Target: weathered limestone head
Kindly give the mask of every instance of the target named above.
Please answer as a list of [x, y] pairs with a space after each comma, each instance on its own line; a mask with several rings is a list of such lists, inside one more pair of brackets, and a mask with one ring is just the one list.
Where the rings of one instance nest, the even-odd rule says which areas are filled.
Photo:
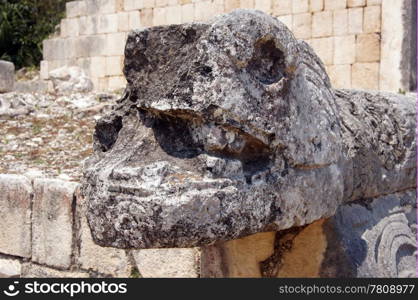
[[278, 20], [261, 12], [238, 10], [208, 22], [156, 27], [130, 33], [126, 46], [124, 71], [128, 84], [125, 94], [112, 113], [98, 121], [94, 137], [94, 154], [87, 163], [83, 188], [88, 201], [88, 218], [94, 240], [101, 245], [125, 248], [190, 247], [236, 238], [266, 230], [277, 230], [305, 224], [333, 214], [343, 198], [344, 189], [341, 171], [337, 163], [342, 157], [341, 129], [336, 112], [335, 98], [322, 63], [305, 42], [296, 40], [290, 31]]

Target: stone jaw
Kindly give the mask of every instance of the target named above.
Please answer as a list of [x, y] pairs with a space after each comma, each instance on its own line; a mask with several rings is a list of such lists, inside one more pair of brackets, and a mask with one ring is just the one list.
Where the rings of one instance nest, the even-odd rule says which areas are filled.
[[[341, 118], [353, 118], [344, 104], [345, 97], [333, 91], [323, 65], [307, 44], [296, 40], [286, 27], [274, 18], [260, 12], [240, 10], [221, 16], [208, 23], [196, 23], [151, 28], [130, 33], [126, 46], [124, 71], [128, 82], [126, 93], [112, 113], [98, 121], [95, 133], [94, 154], [86, 164], [83, 189], [88, 202], [88, 220], [95, 242], [101, 245], [124, 248], [195, 247], [232, 239], [267, 230], [279, 230], [311, 223], [315, 220], [333, 215], [341, 202], [359, 199], [364, 193], [357, 193], [353, 178], [356, 155], [348, 150], [357, 148], [355, 141]], [[401, 188], [393, 184], [388, 190]]]

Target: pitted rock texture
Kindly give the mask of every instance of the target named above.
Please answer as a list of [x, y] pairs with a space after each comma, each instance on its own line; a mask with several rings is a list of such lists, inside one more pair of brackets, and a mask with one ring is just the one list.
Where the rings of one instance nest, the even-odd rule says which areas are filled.
[[398, 191], [415, 185], [414, 102], [406, 97], [375, 94], [358, 91], [334, 91], [321, 61], [305, 42], [296, 40], [290, 31], [279, 21], [261, 12], [238, 10], [214, 19], [210, 22], [155, 27], [133, 32], [129, 35], [126, 47], [124, 72], [128, 83], [125, 94], [111, 113], [98, 121], [94, 135], [94, 155], [86, 162], [83, 186], [83, 192], [88, 202], [87, 216], [94, 240], [100, 245], [127, 248], [194, 247], [233, 239], [264, 231], [280, 230], [311, 223], [320, 218], [332, 216], [340, 204], [367, 196]]

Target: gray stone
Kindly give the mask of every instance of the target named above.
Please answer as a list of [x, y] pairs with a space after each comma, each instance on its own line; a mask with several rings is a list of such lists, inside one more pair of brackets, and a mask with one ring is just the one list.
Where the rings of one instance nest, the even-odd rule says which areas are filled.
[[0, 61], [0, 93], [4, 93], [13, 91], [15, 78], [15, 73], [14, 75], [15, 68], [13, 63], [1, 60]]
[[133, 251], [133, 255], [137, 265], [140, 275], [145, 278], [194, 278], [199, 277], [199, 251], [195, 248], [189, 248], [187, 249], [148, 249]]
[[50, 71], [49, 74], [49, 79], [51, 79], [53, 83], [55, 91], [61, 94], [73, 93], [84, 92], [89, 92], [93, 90], [93, 84], [91, 80], [87, 77], [85, 73], [81, 68], [74, 66], [64, 66], [64, 67]]
[[39, 80], [35, 80], [33, 81], [20, 81], [16, 82], [15, 86], [15, 90], [16, 92], [25, 93], [45, 93], [53, 91], [52, 81]]
[[34, 111], [34, 95], [15, 92], [10, 92], [12, 93], [0, 94], [0, 118], [12, 118], [21, 115], [27, 115]]
[[278, 20], [261, 12], [239, 10], [220, 16], [207, 23], [196, 23], [150, 28], [131, 32], [126, 43], [124, 72], [128, 82], [125, 94], [111, 113], [98, 121], [94, 135], [94, 154], [86, 163], [82, 190], [88, 200], [87, 215], [94, 241], [100, 245], [122, 248], [150, 248], [193, 247], [239, 238], [262, 231], [276, 231], [312, 223], [316, 220], [332, 216], [341, 204], [415, 187], [415, 105], [412, 99], [404, 96], [360, 91], [333, 90], [322, 62], [305, 42], [296, 40], [289, 30]]
[[34, 179], [34, 185], [33, 222], [32, 231], [32, 261], [41, 264], [64, 269], [68, 269], [71, 264], [73, 236], [73, 214], [72, 210], [74, 198], [74, 194], [77, 183], [63, 181], [52, 179]]
[[87, 272], [77, 271], [62, 271], [35, 264], [31, 263], [22, 263], [22, 277], [25, 278], [89, 278], [89, 274]]
[[31, 207], [32, 187], [30, 182], [26, 177], [17, 175], [0, 174], [0, 232], [0, 252], [6, 254], [15, 256], [28, 258], [31, 257]]

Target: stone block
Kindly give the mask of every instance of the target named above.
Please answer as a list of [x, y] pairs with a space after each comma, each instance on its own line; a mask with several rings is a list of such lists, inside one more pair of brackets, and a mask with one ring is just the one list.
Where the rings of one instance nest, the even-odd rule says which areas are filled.
[[144, 8], [154, 8], [155, 6], [155, 0], [143, 0], [143, 4]]
[[118, 15], [118, 31], [121, 32], [126, 32], [130, 30], [129, 21], [129, 12], [119, 12]]
[[31, 183], [25, 176], [16, 175], [0, 174], [0, 205], [0, 252], [6, 254], [15, 256], [28, 258], [31, 257], [31, 199], [33, 191]]
[[181, 6], [171, 6], [167, 7], [167, 16], [166, 14], [168, 24], [178, 24], [182, 23]]
[[122, 73], [123, 65], [123, 61], [124, 57], [122, 56], [110, 56], [105, 58], [106, 60], [106, 76], [112, 76], [121, 75]]
[[108, 91], [108, 77], [104, 77], [102, 78], [98, 78], [98, 82], [96, 84], [97, 90], [100, 91]]
[[363, 34], [357, 35], [356, 40], [356, 62], [376, 62], [380, 60], [380, 35], [372, 33], [373, 34]]
[[128, 20], [129, 24], [129, 30], [139, 29], [141, 28], [141, 24], [140, 13], [139, 11], [131, 11], [130, 13], [129, 11], [129, 16]]
[[[87, 36], [85, 42], [86, 42], [87, 52], [89, 57], [99, 56], [106, 55], [113, 55], [108, 52], [107, 46], [108, 44], [108, 35], [90, 35], [92, 36]], [[114, 34], [109, 34], [112, 35]]]
[[21, 275], [21, 262], [18, 260], [4, 257], [0, 257], [0, 278], [19, 278]]
[[194, 3], [189, 3], [191, 4], [186, 4], [181, 6], [181, 13], [182, 23], [194, 22], [194, 13], [195, 7]]
[[363, 29], [363, 8], [351, 8], [349, 9], [348, 10], [348, 29], [349, 33], [362, 33]]
[[318, 12], [313, 14], [312, 21], [312, 37], [325, 37], [330, 36], [332, 35], [333, 25], [333, 13], [330, 11], [325, 11], [323, 12]]
[[31, 263], [23, 263], [21, 273], [23, 278], [89, 278], [89, 274], [87, 272], [77, 271], [62, 271], [39, 265]]
[[118, 15], [116, 14], [109, 14], [105, 15], [100, 15], [98, 16], [98, 20], [97, 33], [101, 34], [102, 33], [110, 33], [117, 32], [118, 30]]
[[355, 44], [356, 40], [354, 35], [349, 35], [351, 36], [338, 36], [334, 37], [335, 48], [334, 51], [334, 64], [351, 64], [355, 62], [356, 48]]
[[158, 8], [154, 8], [153, 13], [154, 11], [153, 20], [153, 26], [166, 25], [167, 23], [166, 13], [166, 9], [165, 8], [157, 7]]
[[254, 9], [255, 4], [255, 0], [240, 0], [240, 8], [247, 9]]
[[334, 36], [345, 35], [348, 33], [348, 12], [347, 8], [342, 10], [337, 10], [333, 11], [333, 32]]
[[254, 4], [254, 8], [258, 10], [260, 10], [266, 13], [270, 14], [272, 10], [272, 0], [255, 0]]
[[273, 7], [272, 5], [273, 11], [273, 15], [278, 16], [284, 15], [288, 15], [292, 14], [292, 0], [283, 0], [281, 1], [273, 1]]
[[133, 255], [138, 269], [142, 277], [147, 278], [195, 278], [199, 277], [199, 250], [196, 248], [176, 248], [174, 249], [150, 249], [133, 251]]
[[364, 8], [364, 10], [363, 31], [366, 33], [376, 32], [380, 32], [381, 30], [381, 7], [379, 6], [370, 6]]
[[79, 245], [79, 252], [78, 263], [82, 269], [102, 273], [100, 274], [109, 275], [115, 277], [128, 277], [130, 274], [130, 268], [127, 257], [124, 250], [117, 249], [113, 248], [101, 247], [95, 244], [92, 238], [85, 214], [86, 210], [83, 198], [77, 193], [77, 222], [79, 222], [80, 230], [78, 233]]
[[155, 0], [155, 6], [158, 7], [164, 7], [168, 5], [169, 1], [170, 0]]
[[0, 60], [0, 93], [10, 92], [13, 91], [15, 80], [15, 68], [13, 63], [8, 61]]
[[195, 15], [195, 21], [206, 21], [213, 17], [213, 9], [212, 5], [210, 1], [202, 1], [204, 2], [199, 2], [195, 3], [195, 11], [194, 9]]
[[66, 19], [66, 35], [70, 37], [75, 37], [79, 35], [79, 23], [78, 18], [74, 18], [70, 19]]
[[214, 15], [217, 15], [225, 13], [225, 2], [229, 0], [213, 0], [213, 9]]
[[71, 263], [73, 236], [73, 216], [72, 207], [74, 199], [74, 193], [77, 183], [51, 179], [34, 179], [34, 193], [32, 225], [32, 261], [41, 264], [64, 269], [68, 269]]
[[98, 29], [99, 17], [97, 16], [86, 16], [85, 23], [85, 31], [80, 34], [89, 35], [97, 34], [98, 33]]
[[295, 14], [301, 13], [305, 13], [309, 11], [309, 0], [293, 0], [292, 3], [292, 13]]
[[356, 63], [352, 65], [352, 88], [377, 90], [379, 87], [379, 63]]
[[293, 15], [293, 23], [292, 30], [296, 38], [303, 39], [307, 39], [311, 38], [312, 34], [312, 24], [311, 13], [304, 13], [300, 14], [297, 14]]
[[333, 37], [329, 37], [325, 38], [316, 38], [311, 40], [311, 45], [312, 47], [316, 53], [321, 59], [325, 65], [329, 65], [333, 64], [334, 47], [333, 42], [334, 41]]
[[186, 4], [191, 3], [194, 1], [192, 0], [179, 0], [179, 4], [183, 5]]
[[383, 0], [367, 0], [367, 6], [377, 5], [381, 5], [382, 1]]
[[48, 69], [48, 61], [44, 60], [40, 62], [40, 78], [44, 80], [48, 79], [49, 70]]
[[292, 31], [293, 29], [293, 15], [282, 15], [277, 17], [279, 21], [280, 21], [285, 24], [288, 28], [288, 29]]
[[240, 0], [228, 0], [226, 1], [225, 2], [225, 12], [228, 13], [235, 9], [240, 8]]
[[347, 6], [346, 0], [324, 0], [324, 9], [327, 10], [336, 10], [345, 9]]
[[90, 69], [89, 73], [91, 77], [95, 77], [97, 78], [106, 76], [106, 70], [107, 72], [106, 63], [106, 57], [102, 56], [97, 56], [99, 57], [91, 57], [90, 60]]
[[350, 7], [364, 7], [366, 4], [366, 0], [347, 0], [347, 6]]
[[126, 87], [126, 80], [124, 76], [112, 76], [108, 78], [108, 88], [110, 91], [114, 91], [118, 90], [123, 89]]
[[315, 12], [322, 11], [324, 8], [324, 0], [310, 0], [309, 3], [309, 9], [311, 12]]
[[126, 42], [126, 37], [127, 37], [126, 33], [121, 32], [123, 33], [115, 33], [107, 34], [106, 37], [106, 55], [112, 56], [116, 56], [123, 55], [124, 53], [125, 46]]
[[330, 78], [333, 87], [336, 88], [351, 88], [351, 65], [347, 64], [345, 65], [332, 65], [327, 68], [328, 74]]
[[140, 11], [140, 15], [141, 23], [142, 27], [148, 27], [153, 26], [153, 9], [151, 8], [145, 8]]
[[66, 17], [69, 18], [74, 18], [79, 16], [80, 14], [80, 9], [79, 11], [80, 3], [84, 1], [72, 1], [66, 3]]
[[67, 19], [62, 19], [60, 22], [60, 37], [64, 38], [68, 36], [67, 28], [66, 24], [67, 26]]
[[124, 0], [123, 5], [124, 10], [127, 11], [135, 10], [139, 10], [143, 8], [144, 8], [144, 1], [142, 0]]
[[86, 8], [87, 14], [91, 15], [96, 14], [102, 15], [107, 14], [112, 14], [123, 10], [123, 0], [85, 0], [86, 2]]

